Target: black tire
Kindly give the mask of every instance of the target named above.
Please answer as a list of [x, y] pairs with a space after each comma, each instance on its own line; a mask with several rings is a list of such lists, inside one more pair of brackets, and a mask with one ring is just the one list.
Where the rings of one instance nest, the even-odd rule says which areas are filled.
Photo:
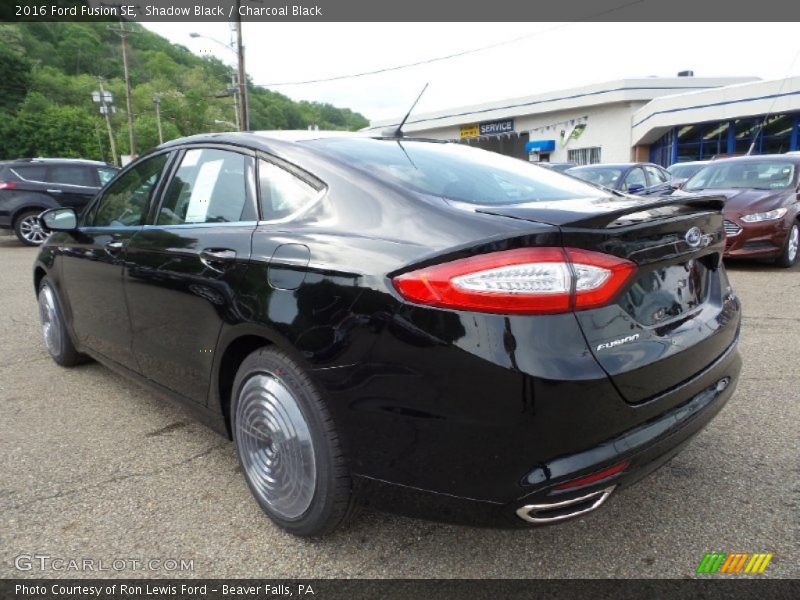
[[[49, 353], [56, 363], [65, 367], [71, 367], [86, 362], [89, 358], [78, 352], [66, 327], [61, 307], [56, 293], [48, 277], [44, 277], [40, 283], [38, 297], [43, 336]], [[48, 325], [53, 328], [51, 332], [47, 329]]]
[[[46, 241], [48, 235], [38, 224], [34, 225], [42, 209], [35, 209], [26, 211], [17, 216], [14, 222], [14, 231], [19, 241], [28, 246], [38, 246]], [[33, 231], [30, 226], [34, 226]]]
[[241, 364], [234, 381], [231, 404], [231, 427], [240, 465], [252, 494], [262, 509], [274, 522], [287, 531], [297, 536], [322, 536], [349, 522], [354, 515], [356, 502], [348, 466], [330, 413], [320, 393], [302, 368], [283, 351], [269, 346], [252, 352]]
[[796, 264], [800, 255], [798, 248], [798, 241], [800, 238], [800, 225], [795, 221], [790, 229], [784, 244], [781, 254], [775, 261], [776, 265], [783, 268], [790, 268]]

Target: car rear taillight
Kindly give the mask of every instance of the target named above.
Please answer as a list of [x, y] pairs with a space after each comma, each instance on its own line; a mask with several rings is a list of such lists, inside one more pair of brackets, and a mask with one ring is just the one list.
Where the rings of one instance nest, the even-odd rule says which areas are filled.
[[17, 188], [16, 183], [12, 182], [10, 182], [0, 181], [0, 190], [12, 190]]
[[634, 263], [614, 256], [575, 248], [542, 247], [538, 248], [523, 248], [480, 255], [427, 267], [393, 277], [393, 284], [403, 298], [415, 303], [451, 309], [508, 314], [548, 314], [578, 310], [605, 305], [612, 299], [637, 268]]

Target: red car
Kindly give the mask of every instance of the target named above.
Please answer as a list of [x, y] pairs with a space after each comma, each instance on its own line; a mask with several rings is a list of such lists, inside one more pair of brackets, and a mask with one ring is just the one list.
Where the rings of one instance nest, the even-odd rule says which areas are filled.
[[774, 259], [776, 266], [791, 267], [797, 262], [800, 243], [800, 192], [798, 177], [800, 170], [800, 155], [781, 154], [739, 157], [711, 162], [687, 181], [675, 195], [697, 194], [710, 195], [721, 195], [726, 198], [724, 225], [727, 237], [725, 257], [744, 258]]

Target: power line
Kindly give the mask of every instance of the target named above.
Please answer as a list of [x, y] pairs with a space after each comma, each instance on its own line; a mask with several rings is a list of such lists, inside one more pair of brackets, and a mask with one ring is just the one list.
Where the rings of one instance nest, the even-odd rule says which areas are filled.
[[586, 22], [596, 18], [646, 2], [648, 0], [634, 0], [622, 5], [596, 13], [586, 18], [571, 22], [559, 24], [546, 29], [526, 34], [510, 39], [479, 47], [441, 56], [409, 63], [367, 71], [325, 78], [307, 80], [276, 82], [261, 84], [254, 84], [258, 87], [274, 87], [311, 84], [343, 80], [368, 76], [401, 70], [452, 59], [516, 43], [520, 41], [574, 25], [581, 22]]

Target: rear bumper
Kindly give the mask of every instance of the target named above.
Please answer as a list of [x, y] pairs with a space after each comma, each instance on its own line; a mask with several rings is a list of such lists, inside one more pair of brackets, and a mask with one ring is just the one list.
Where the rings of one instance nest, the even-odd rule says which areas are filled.
[[[396, 484], [366, 476], [358, 477], [359, 489], [368, 502], [388, 510], [421, 518], [495, 527], [516, 527], [552, 523], [593, 511], [620, 490], [636, 482], [666, 463], [712, 420], [735, 391], [741, 367], [741, 360], [737, 351], [738, 338], [717, 360], [678, 389], [669, 390], [668, 395], [685, 394], [685, 400], [660, 415], [589, 448], [553, 459], [532, 469], [517, 485], [526, 492], [512, 501], [505, 502], [463, 497]], [[586, 477], [623, 462], [629, 463], [622, 472], [580, 487], [558, 490], [559, 485]]]
[[[536, 481], [537, 490], [507, 505], [507, 512], [516, 514], [520, 507], [531, 504], [546, 505], [609, 490], [613, 492], [632, 484], [659, 468], [673, 457], [714, 418], [735, 391], [741, 367], [741, 361], [734, 342], [728, 351], [699, 375], [708, 385], [685, 402], [651, 421], [625, 432], [601, 445], [576, 454], [558, 459], [542, 468], [535, 469], [528, 475], [529, 481]], [[620, 473], [585, 486], [559, 490], [559, 484], [582, 478], [625, 461], [629, 465]]]

